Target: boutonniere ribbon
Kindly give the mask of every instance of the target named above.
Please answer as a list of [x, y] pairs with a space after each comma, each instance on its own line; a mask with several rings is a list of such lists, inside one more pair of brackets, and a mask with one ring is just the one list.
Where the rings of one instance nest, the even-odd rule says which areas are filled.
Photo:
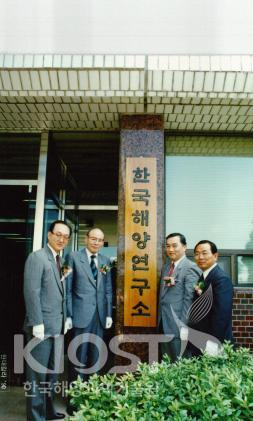
[[111, 269], [111, 265], [102, 264], [100, 267], [99, 272], [103, 274], [107, 274]]
[[198, 296], [199, 294], [199, 296], [203, 293], [204, 287], [205, 285], [203, 280], [200, 280], [195, 284], [194, 289]]
[[175, 286], [176, 284], [176, 279], [174, 277], [170, 276], [166, 276], [163, 278], [165, 285], [165, 286], [170, 287]]
[[62, 276], [61, 278], [61, 282], [63, 282], [66, 278], [72, 271], [72, 268], [71, 267], [67, 265], [63, 265], [61, 269]]

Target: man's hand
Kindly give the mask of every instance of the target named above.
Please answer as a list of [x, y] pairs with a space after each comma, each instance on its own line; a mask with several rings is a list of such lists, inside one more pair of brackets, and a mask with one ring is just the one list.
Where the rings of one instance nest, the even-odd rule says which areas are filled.
[[37, 325], [33, 326], [32, 332], [33, 336], [41, 340], [41, 341], [44, 340], [45, 336], [44, 335], [44, 324], [39, 324], [41, 325]]
[[72, 319], [71, 317], [67, 317], [66, 322], [65, 320], [64, 330], [64, 334], [66, 334], [68, 330], [72, 329], [73, 325], [72, 323]]
[[106, 329], [107, 329], [111, 328], [113, 321], [111, 317], [106, 317]]
[[218, 344], [217, 343], [210, 340], [207, 340], [206, 345], [205, 351], [208, 355], [212, 356], [216, 356], [220, 353]]

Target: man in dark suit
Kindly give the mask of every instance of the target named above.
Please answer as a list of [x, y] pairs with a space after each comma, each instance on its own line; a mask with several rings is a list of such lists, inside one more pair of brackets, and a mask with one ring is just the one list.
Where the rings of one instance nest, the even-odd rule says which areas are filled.
[[174, 335], [173, 339], [167, 342], [161, 344], [161, 353], [169, 355], [172, 362], [176, 361], [180, 353], [181, 348], [181, 344], [179, 328], [174, 316], [174, 313], [183, 325], [187, 322], [187, 313], [193, 299], [194, 289], [194, 285], [197, 281], [201, 273], [196, 264], [188, 259], [185, 254], [187, 246], [185, 236], [179, 233], [171, 233], [166, 238], [166, 252], [168, 257], [162, 270], [158, 311], [158, 321], [159, 331], [165, 334]]
[[[67, 285], [67, 316], [72, 319], [73, 327], [73, 339], [70, 344], [69, 351], [69, 357], [70, 361], [69, 370], [69, 381], [71, 382], [76, 379], [79, 374], [84, 381], [88, 378], [87, 374], [78, 369], [86, 369], [88, 361], [93, 366], [98, 363], [101, 349], [101, 340], [103, 336], [104, 329], [110, 328], [112, 324], [112, 288], [110, 268], [110, 259], [98, 252], [104, 243], [104, 235], [103, 231], [97, 228], [93, 228], [87, 233], [86, 242], [86, 247], [79, 251], [70, 254], [68, 261], [73, 270], [68, 278]], [[93, 334], [92, 339], [95, 339], [95, 343], [88, 342], [87, 338], [89, 334]], [[75, 344], [75, 339], [81, 339], [78, 348]], [[80, 365], [73, 363], [76, 357]], [[85, 335], [83, 338], [78, 335]]]
[[[194, 251], [196, 263], [203, 272], [203, 277], [198, 283], [195, 292], [194, 300], [190, 314], [190, 326], [195, 330], [207, 335], [202, 335], [205, 340], [200, 342], [207, 344], [205, 348], [207, 352], [216, 353], [218, 350], [218, 341], [222, 343], [226, 340], [233, 342], [232, 329], [232, 312], [233, 290], [232, 282], [228, 275], [217, 265], [218, 255], [218, 251], [216, 245], [212, 242], [208, 240], [202, 240], [196, 244]], [[197, 356], [201, 354], [200, 350], [196, 346], [197, 344], [195, 339], [194, 346], [190, 346], [193, 355]], [[190, 335], [188, 340], [192, 341]], [[211, 335], [209, 340], [208, 335]]]
[[[30, 340], [36, 338], [37, 344], [28, 355], [27, 362], [27, 383], [31, 385], [31, 389], [27, 394], [27, 419], [30, 421], [41, 421], [53, 419], [60, 419], [66, 416], [55, 411], [53, 404], [53, 393], [54, 385], [57, 379], [57, 373], [46, 373], [46, 370], [57, 371], [60, 355], [59, 350], [62, 351], [60, 335], [65, 333], [67, 329], [66, 320], [66, 299], [65, 280], [61, 275], [60, 265], [61, 265], [59, 254], [67, 244], [71, 234], [71, 228], [64, 221], [58, 220], [51, 224], [48, 234], [48, 244], [43, 248], [30, 254], [26, 260], [24, 274], [24, 294], [26, 310], [26, 315], [24, 323], [24, 330], [26, 333], [27, 342], [31, 344]], [[34, 369], [32, 357], [45, 369], [45, 373], [38, 367]], [[54, 364], [56, 354], [58, 357], [58, 362]]]

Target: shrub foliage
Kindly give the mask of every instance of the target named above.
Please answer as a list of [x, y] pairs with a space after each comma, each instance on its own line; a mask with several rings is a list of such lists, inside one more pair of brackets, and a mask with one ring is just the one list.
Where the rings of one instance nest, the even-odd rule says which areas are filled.
[[127, 373], [120, 377], [114, 374], [102, 376], [93, 375], [88, 382], [76, 381], [69, 392], [76, 410], [75, 415], [69, 419], [79, 421], [87, 420], [91, 421], [110, 420], [132, 421], [169, 420], [177, 421], [188, 420], [248, 420], [253, 419], [253, 355], [245, 348], [240, 348], [235, 352], [230, 345], [225, 345], [223, 354], [217, 357], [212, 357], [205, 355], [200, 358], [186, 359], [179, 360], [176, 364], [171, 364], [167, 358], [163, 362], [150, 365], [141, 363], [135, 373]]

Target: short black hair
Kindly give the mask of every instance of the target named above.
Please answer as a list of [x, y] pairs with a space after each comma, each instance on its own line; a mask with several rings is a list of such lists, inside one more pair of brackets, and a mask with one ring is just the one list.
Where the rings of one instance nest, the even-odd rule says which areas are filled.
[[206, 243], [210, 245], [210, 247], [212, 254], [214, 254], [218, 252], [217, 246], [211, 241], [209, 240], [202, 240], [200, 241], [195, 245], [194, 250], [194, 254], [195, 252], [197, 247], [202, 244], [206, 244]]
[[50, 225], [49, 230], [52, 234], [54, 231], [55, 225], [58, 224], [62, 224], [68, 227], [70, 234], [69, 233], [70, 238], [72, 234], [72, 229], [70, 225], [66, 222], [62, 220], [57, 220], [53, 221]]
[[185, 246], [187, 245], [186, 239], [184, 235], [180, 233], [172, 233], [170, 234], [166, 237], [166, 241], [170, 238], [178, 236], [180, 239], [181, 244]]

